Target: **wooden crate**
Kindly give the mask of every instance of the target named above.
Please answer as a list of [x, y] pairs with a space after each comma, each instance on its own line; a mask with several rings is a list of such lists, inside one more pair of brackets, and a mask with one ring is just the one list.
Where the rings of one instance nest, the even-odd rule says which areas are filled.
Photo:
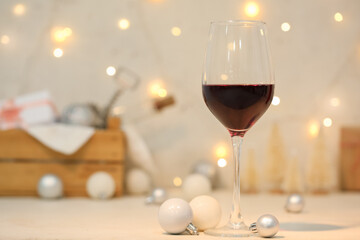
[[89, 176], [97, 171], [105, 171], [112, 175], [116, 183], [116, 189], [115, 196], [120, 196], [123, 192], [124, 166], [124, 136], [123, 131], [119, 130], [120, 120], [116, 118], [111, 118], [108, 123], [108, 129], [101, 130], [97, 130], [90, 140], [75, 153], [71, 155], [65, 155], [54, 151], [45, 146], [24, 131], [19, 129], [0, 131], [0, 195], [5, 196], [34, 196], [38, 194], [36, 190], [38, 181], [45, 173], [53, 173], [59, 176], [63, 182], [65, 196], [87, 196], [86, 189], [86, 182]]
[[340, 157], [340, 164], [341, 170], [340, 174], [341, 186], [342, 190], [356, 191], [360, 191], [360, 127], [345, 127], [341, 129]]

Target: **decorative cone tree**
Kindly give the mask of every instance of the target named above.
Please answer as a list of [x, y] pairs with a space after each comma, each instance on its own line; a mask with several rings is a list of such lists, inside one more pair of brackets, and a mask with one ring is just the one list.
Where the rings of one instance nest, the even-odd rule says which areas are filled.
[[326, 151], [325, 140], [324, 135], [322, 130], [320, 130], [319, 134], [316, 140], [311, 158], [308, 165], [307, 176], [307, 188], [310, 192], [315, 193], [328, 193], [331, 187], [331, 171], [330, 164], [326, 156]]
[[247, 154], [246, 163], [245, 161], [244, 172], [240, 175], [242, 176], [241, 183], [242, 181], [241, 188], [242, 192], [250, 193], [254, 193], [258, 192], [258, 174], [256, 164], [255, 154], [253, 149], [249, 149]]
[[268, 146], [267, 153], [267, 157], [265, 163], [265, 169], [264, 176], [266, 183], [266, 189], [271, 192], [276, 193], [282, 193], [282, 183], [283, 183], [286, 164], [284, 149], [283, 139], [282, 138], [277, 124], [274, 124], [272, 128], [270, 140]]
[[284, 192], [289, 193], [300, 193], [304, 192], [304, 186], [303, 175], [301, 170], [299, 166], [299, 161], [295, 154], [289, 160], [286, 169], [284, 178], [283, 187]]

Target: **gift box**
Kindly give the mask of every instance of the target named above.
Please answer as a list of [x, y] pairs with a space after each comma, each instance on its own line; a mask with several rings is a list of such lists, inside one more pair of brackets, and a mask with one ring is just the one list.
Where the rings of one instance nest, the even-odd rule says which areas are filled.
[[340, 175], [341, 185], [342, 190], [356, 191], [360, 191], [360, 127], [345, 127], [341, 129], [340, 157], [340, 163], [341, 171]]
[[3, 130], [15, 128], [23, 128], [31, 125], [47, 123], [54, 122], [57, 116], [57, 111], [54, 104], [48, 91], [41, 91], [17, 97], [12, 99], [2, 100], [0, 102], [0, 130]]

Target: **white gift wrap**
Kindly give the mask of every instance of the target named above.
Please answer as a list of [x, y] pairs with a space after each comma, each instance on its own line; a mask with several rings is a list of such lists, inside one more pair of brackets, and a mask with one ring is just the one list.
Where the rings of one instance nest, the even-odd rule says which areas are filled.
[[57, 112], [50, 95], [49, 91], [41, 91], [16, 97], [12, 99], [0, 100], [0, 129], [4, 130], [13, 128], [26, 127], [33, 125], [40, 124], [55, 122], [56, 118]]

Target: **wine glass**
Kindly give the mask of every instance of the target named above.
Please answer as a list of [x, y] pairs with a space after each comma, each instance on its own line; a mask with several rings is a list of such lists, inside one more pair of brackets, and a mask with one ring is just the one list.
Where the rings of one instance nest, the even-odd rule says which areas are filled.
[[274, 77], [271, 62], [269, 48], [266, 36], [267, 32], [266, 26], [264, 22], [256, 21], [248, 21], [233, 20], [229, 21], [220, 21], [211, 23], [208, 43], [206, 52], [205, 63], [202, 82], [202, 90], [204, 99], [207, 106], [214, 116], [226, 127], [230, 134], [232, 141], [235, 165], [235, 173], [233, 195], [233, 200], [230, 218], [228, 224], [221, 228], [207, 230], [205, 233], [218, 236], [243, 237], [251, 236], [252, 234], [244, 223], [243, 219], [240, 212], [240, 153], [242, 141], [245, 134], [264, 113], [268, 108], [272, 101], [274, 89]]

